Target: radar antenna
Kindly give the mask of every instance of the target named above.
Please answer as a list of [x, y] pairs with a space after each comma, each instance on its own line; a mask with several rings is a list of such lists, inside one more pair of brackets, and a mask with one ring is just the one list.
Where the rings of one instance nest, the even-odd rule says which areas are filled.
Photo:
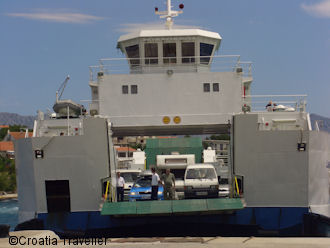
[[179, 5], [180, 11], [178, 11], [172, 10], [171, 0], [167, 0], [167, 11], [158, 11], [158, 7], [155, 7], [155, 14], [160, 15], [161, 15], [160, 18], [166, 18], [166, 22], [165, 24], [168, 29], [171, 29], [173, 25], [173, 17], [175, 17], [184, 12], [181, 10], [184, 8], [184, 5], [182, 4]]

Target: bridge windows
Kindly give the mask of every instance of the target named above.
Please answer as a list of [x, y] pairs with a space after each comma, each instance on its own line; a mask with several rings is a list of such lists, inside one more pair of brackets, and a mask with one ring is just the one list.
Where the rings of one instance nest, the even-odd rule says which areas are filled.
[[[214, 53], [220, 47], [221, 38], [218, 34], [203, 30], [197, 29], [175, 29], [171, 30], [141, 30], [138, 32], [127, 35], [121, 36], [118, 41], [117, 46], [126, 57], [126, 62], [129, 66], [129, 71], [131, 74], [172, 72], [177, 73], [206, 71], [210, 71]], [[212, 84], [210, 84], [210, 91], [212, 91]]]
[[195, 43], [193, 42], [182, 42], [182, 49], [181, 47], [182, 53], [182, 63], [191, 63], [195, 62]]
[[180, 65], [183, 64], [195, 64], [208, 65], [210, 64], [214, 49], [216, 44], [211, 42], [206, 39], [197, 39], [181, 38], [168, 40], [164, 39], [151, 39], [143, 41], [143, 43], [130, 45], [133, 43], [131, 41], [129, 45], [124, 47], [129, 64], [131, 68], [138, 71], [141, 65], [147, 65], [150, 69], [149, 65], [176, 64]]
[[176, 63], [176, 43], [164, 43], [163, 46], [163, 57], [164, 57], [163, 61], [165, 64], [172, 63]]
[[205, 65], [209, 64], [210, 60], [210, 55], [211, 57], [214, 46], [213, 44], [201, 43], [200, 44], [200, 57], [201, 55], [200, 62], [202, 64], [207, 64]]
[[[138, 66], [140, 64], [139, 45], [133, 45], [131, 46], [127, 46], [125, 49], [131, 65], [134, 66]], [[136, 58], [138, 59], [133, 59]]]
[[156, 43], [146, 43], [145, 46], [145, 64], [158, 64], [158, 44]]

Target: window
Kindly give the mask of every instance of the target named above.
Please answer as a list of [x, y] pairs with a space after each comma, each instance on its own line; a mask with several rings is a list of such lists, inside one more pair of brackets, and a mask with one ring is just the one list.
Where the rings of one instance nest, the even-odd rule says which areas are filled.
[[150, 187], [151, 183], [151, 178], [152, 180], [151, 176], [147, 176], [149, 177], [142, 177], [135, 182], [133, 186], [134, 188], [149, 187]]
[[[146, 43], [145, 46], [145, 64], [158, 64], [158, 47], [157, 43]], [[154, 58], [156, 59], [153, 59]]]
[[70, 198], [69, 181], [67, 180], [56, 180], [52, 181], [45, 181], [46, 193], [47, 207], [48, 213], [57, 212], [70, 212]]
[[131, 85], [131, 94], [137, 94], [138, 92], [138, 86], [136, 85]]
[[126, 158], [126, 152], [119, 152], [118, 155], [118, 157], [122, 158]]
[[137, 180], [139, 173], [131, 172], [121, 172], [121, 175], [124, 179], [126, 183], [129, 182], [135, 182]]
[[194, 59], [195, 53], [195, 43], [193, 42], [182, 42], [182, 63], [191, 63], [195, 62], [195, 57]]
[[122, 94], [128, 94], [128, 85], [123, 85], [122, 88]]
[[187, 158], [167, 158], [169, 159], [165, 159], [165, 164], [187, 164]]
[[201, 43], [200, 44], [200, 57], [201, 55], [200, 62], [202, 64], [208, 64], [210, 60], [210, 57], [204, 57], [207, 56], [211, 56], [212, 54], [213, 49], [214, 45], [213, 44]]
[[220, 184], [229, 184], [229, 182], [227, 178], [224, 178], [220, 179], [219, 185]]
[[138, 59], [131, 59], [134, 58], [138, 58], [140, 57], [139, 52], [139, 45], [132, 45], [134, 46], [129, 46], [125, 48], [127, 55], [130, 60], [129, 60], [131, 65], [138, 65], [140, 64], [140, 60]]
[[164, 43], [163, 46], [163, 51], [164, 63], [176, 63], [176, 43]]
[[219, 83], [213, 83], [213, 92], [219, 92]]
[[210, 92], [210, 84], [209, 83], [205, 83], [204, 82], [203, 87], [204, 92]]
[[214, 168], [196, 168], [192, 169], [188, 169], [188, 170], [186, 173], [186, 179], [216, 179], [217, 177]]
[[95, 95], [99, 94], [98, 93], [98, 88], [97, 87], [93, 87], [92, 89], [92, 93]]

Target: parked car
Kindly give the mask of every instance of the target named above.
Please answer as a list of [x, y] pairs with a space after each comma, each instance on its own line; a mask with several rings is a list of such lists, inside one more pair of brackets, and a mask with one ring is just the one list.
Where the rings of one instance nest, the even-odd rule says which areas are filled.
[[[151, 200], [151, 175], [146, 175], [139, 177], [134, 184], [130, 191], [129, 197], [129, 201], [136, 201], [147, 200]], [[163, 199], [163, 187], [160, 185], [158, 189], [158, 199], [164, 200]]]
[[194, 165], [189, 165], [186, 170], [184, 180], [184, 196], [186, 199], [193, 198], [217, 198], [219, 190], [219, 184], [216, 172], [214, 166], [210, 164], [196, 164]]
[[134, 183], [137, 179], [141, 172], [140, 170], [122, 169], [120, 169], [116, 171], [119, 172], [120, 172], [121, 176], [123, 177], [125, 181], [124, 190], [124, 199], [126, 202], [129, 198], [129, 194], [132, 187]]

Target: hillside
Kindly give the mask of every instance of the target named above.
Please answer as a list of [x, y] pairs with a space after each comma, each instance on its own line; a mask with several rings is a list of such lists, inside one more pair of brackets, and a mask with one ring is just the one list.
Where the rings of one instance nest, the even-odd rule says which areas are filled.
[[0, 112], [0, 125], [23, 125], [28, 127], [29, 128], [33, 128], [33, 125], [35, 118], [36, 120], [36, 116], [24, 116], [17, 114], [14, 113]]

